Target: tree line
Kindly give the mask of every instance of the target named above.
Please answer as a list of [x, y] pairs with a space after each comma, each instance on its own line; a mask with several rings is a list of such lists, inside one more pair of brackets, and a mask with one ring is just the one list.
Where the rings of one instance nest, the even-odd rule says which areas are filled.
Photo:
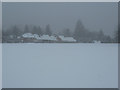
[[[118, 31], [120, 34], [120, 30], [119, 29], [115, 31], [114, 38], [112, 38], [109, 36], [104, 34], [102, 29], [98, 31], [90, 31], [86, 29], [81, 21], [82, 20], [78, 20], [75, 27], [74, 31], [72, 31], [68, 28], [67, 28], [63, 30], [60, 31], [62, 32], [58, 32], [57, 35], [62, 35], [66, 37], [74, 37], [72, 38], [76, 39], [77, 42], [90, 43], [94, 41], [95, 40], [100, 41], [104, 43], [117, 43], [118, 41]], [[24, 27], [24, 29], [22, 30], [16, 25], [12, 26], [12, 27], [5, 30], [2, 30], [2, 39], [3, 43], [6, 42], [13, 42], [17, 40], [18, 40], [19, 43], [19, 38], [17, 37], [19, 37], [25, 33], [27, 33], [38, 34], [39, 36], [44, 35], [48, 35], [50, 36], [55, 34], [51, 29], [50, 25], [48, 25], [50, 24], [46, 25], [45, 29], [44, 29], [39, 26], [35, 26], [34, 24], [31, 28], [30, 26], [26, 24]]]

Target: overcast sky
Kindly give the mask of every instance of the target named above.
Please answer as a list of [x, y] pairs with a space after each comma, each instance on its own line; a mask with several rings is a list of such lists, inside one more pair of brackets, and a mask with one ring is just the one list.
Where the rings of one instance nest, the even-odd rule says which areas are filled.
[[112, 36], [115, 29], [117, 29], [118, 15], [118, 11], [117, 2], [110, 2], [112, 3], [107, 2], [99, 3], [101, 2], [93, 3], [94, 2], [88, 3], [90, 2], [84, 3], [80, 2], [76, 3], [64, 3], [66, 2], [62, 3], [58, 2], [59, 3], [49, 2], [45, 3], [39, 2], [33, 2], [29, 3], [29, 2], [24, 3], [26, 2], [19, 3], [21, 2], [11, 3], [9, 2], [5, 3], [5, 2], [1, 5], [3, 5], [2, 9], [3, 15], [3, 28], [6, 28], [16, 24], [17, 25], [23, 25], [28, 24], [39, 25], [43, 28], [44, 28], [46, 24], [50, 24], [52, 30], [55, 31], [59, 31], [65, 29], [63, 28], [68, 28], [72, 30], [74, 30], [77, 20], [80, 19], [83, 23], [86, 28], [87, 29], [93, 31], [97, 31], [101, 29], [103, 29], [104, 33]]

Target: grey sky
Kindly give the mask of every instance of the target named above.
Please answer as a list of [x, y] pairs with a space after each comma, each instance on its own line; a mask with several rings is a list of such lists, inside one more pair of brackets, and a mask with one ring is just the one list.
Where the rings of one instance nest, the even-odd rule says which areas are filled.
[[1, 32], [2, 24], [2, 4], [0, 0], [0, 30]]
[[30, 24], [39, 25], [44, 28], [46, 24], [50, 24], [53, 31], [59, 31], [64, 29], [65, 28], [69, 28], [72, 30], [74, 30], [77, 20], [80, 19], [83, 23], [84, 25], [87, 29], [93, 31], [91, 30], [97, 31], [101, 29], [107, 34], [112, 36], [115, 29], [117, 29], [118, 14], [117, 3], [118, 2], [114, 2], [108, 3], [110, 2], [96, 3], [88, 3], [90, 2], [84, 3], [80, 2], [76, 3], [63, 3], [57, 2], [59, 3], [49, 2], [45, 3], [39, 2], [33, 2], [29, 3], [27, 2], [19, 3], [21, 2], [15, 3], [11, 3], [7, 2], [6, 4], [4, 1], [3, 6], [3, 28], [10, 27], [10, 26], [15, 24], [19, 25]]

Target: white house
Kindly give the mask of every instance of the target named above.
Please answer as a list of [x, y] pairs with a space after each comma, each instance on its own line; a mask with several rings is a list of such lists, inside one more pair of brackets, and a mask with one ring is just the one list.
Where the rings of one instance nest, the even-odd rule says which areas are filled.
[[24, 39], [28, 39], [31, 40], [29, 39], [33, 40], [34, 38], [34, 40], [43, 41], [56, 42], [76, 42], [76, 40], [72, 37], [67, 37], [56, 35], [51, 36], [47, 35], [44, 35], [40, 36], [36, 34], [26, 33], [22, 35], [23, 40]]

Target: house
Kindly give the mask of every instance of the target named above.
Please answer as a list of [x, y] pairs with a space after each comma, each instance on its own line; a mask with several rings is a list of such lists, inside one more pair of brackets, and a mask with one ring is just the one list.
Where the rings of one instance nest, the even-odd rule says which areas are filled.
[[40, 36], [36, 34], [26, 33], [22, 35], [22, 38], [23, 42], [41, 42], [42, 43], [46, 42], [53, 43], [51, 42], [61, 43], [59, 42], [64, 43], [73, 43], [77, 41], [72, 37], [67, 37], [56, 35], [51, 36], [47, 35], [44, 35]]
[[101, 41], [93, 40], [93, 43], [101, 43]]
[[73, 43], [77, 41], [72, 37], [68, 37], [60, 36], [58, 37], [62, 40], [60, 41], [67, 42], [72, 42], [70, 43], [74, 42]]

